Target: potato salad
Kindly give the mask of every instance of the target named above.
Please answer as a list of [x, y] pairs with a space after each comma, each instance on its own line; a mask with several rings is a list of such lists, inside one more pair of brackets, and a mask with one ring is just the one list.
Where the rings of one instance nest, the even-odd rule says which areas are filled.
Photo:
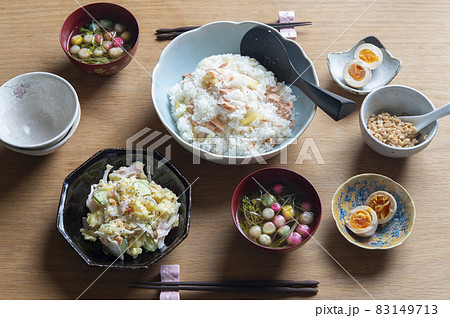
[[171, 229], [178, 226], [179, 220], [178, 212], [180, 205], [178, 198], [172, 191], [159, 185], [152, 180], [148, 180], [144, 172], [144, 164], [140, 162], [135, 162], [128, 167], [123, 167], [111, 172], [113, 166], [107, 165], [102, 179], [96, 184], [92, 185], [86, 204], [90, 212], [83, 220], [83, 228], [80, 230], [85, 239], [94, 242], [99, 238], [106, 253], [123, 259], [125, 253], [135, 258], [145, 250], [152, 252], [158, 249], [165, 249], [164, 241]]

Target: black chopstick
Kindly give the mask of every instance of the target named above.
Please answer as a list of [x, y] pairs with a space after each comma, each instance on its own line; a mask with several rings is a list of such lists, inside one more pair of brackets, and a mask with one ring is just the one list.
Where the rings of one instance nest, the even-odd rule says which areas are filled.
[[156, 34], [156, 39], [159, 40], [169, 40], [173, 39], [178, 36], [185, 32], [170, 32], [172, 33], [168, 33]]
[[290, 287], [294, 288], [307, 287], [316, 287], [320, 282], [313, 280], [293, 281], [295, 280], [233, 280], [231, 281], [193, 281], [171, 282], [140, 282], [134, 283], [135, 285], [148, 286], [166, 286], [170, 287], [177, 286], [219, 286], [240, 287], [238, 288], [247, 287]]
[[227, 286], [168, 286], [160, 285], [162, 286], [150, 285], [130, 285], [130, 288], [148, 289], [167, 290], [180, 290], [203, 291], [210, 291], [233, 292], [240, 292], [263, 293], [274, 293], [272, 294], [288, 293], [305, 296], [311, 296], [317, 294], [318, 290], [314, 288], [310, 287], [280, 287], [278, 286], [260, 287], [255, 286], [251, 287]]
[[[184, 32], [192, 30], [201, 27], [199, 26], [185, 26], [187, 27], [166, 28], [161, 28], [156, 30], [155, 33], [156, 34], [168, 33], [175, 32]], [[268, 25], [275, 28], [294, 27], [299, 26], [312, 25], [312, 22], [288, 22], [286, 23], [267, 23], [267, 26]]]
[[[159, 40], [165, 40], [172, 39], [179, 35], [183, 33], [200, 27], [201, 26], [186, 26], [188, 27], [166, 28], [162, 28], [155, 30], [156, 38]], [[310, 22], [290, 22], [288, 23], [270, 23], [266, 24], [268, 25], [275, 28], [285, 28], [290, 27], [305, 26], [312, 25], [312, 23]]]

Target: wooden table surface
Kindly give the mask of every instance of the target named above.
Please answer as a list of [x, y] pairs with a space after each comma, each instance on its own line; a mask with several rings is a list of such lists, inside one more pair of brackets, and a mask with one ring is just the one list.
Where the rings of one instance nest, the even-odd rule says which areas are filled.
[[[295, 10], [297, 21], [312, 21], [313, 26], [298, 28], [298, 41], [313, 61], [322, 87], [357, 101], [359, 107], [364, 97], [347, 94], [332, 81], [325, 62], [328, 53], [346, 50], [368, 35], [376, 35], [395, 57], [402, 59], [403, 67], [392, 83], [411, 86], [425, 93], [437, 107], [449, 102], [450, 60], [447, 55], [450, 44], [450, 4], [448, 0], [427, 1], [405, 0], [344, 0], [339, 2], [322, 0], [276, 1], [213, 1], [194, 0], [112, 1], [129, 9], [139, 21], [141, 38], [134, 62], [114, 77], [102, 78], [83, 73], [69, 62], [59, 45], [59, 31], [66, 16], [89, 1], [62, 0], [48, 1], [21, 0], [0, 4], [0, 83], [25, 72], [42, 71], [55, 73], [67, 79], [78, 92], [82, 110], [81, 123], [72, 138], [58, 152], [42, 157], [30, 157], [0, 147], [0, 299], [74, 299], [83, 293], [81, 299], [158, 299], [158, 292], [128, 289], [129, 282], [156, 279], [162, 264], [180, 264], [182, 280], [269, 279], [315, 279], [320, 281], [319, 294], [314, 299], [450, 299], [449, 237], [450, 175], [450, 118], [441, 118], [438, 134], [426, 150], [408, 159], [389, 159], [376, 154], [364, 144], [359, 131], [357, 111], [342, 121], [334, 122], [319, 109], [313, 121], [296, 145], [289, 146], [287, 165], [282, 164], [278, 155], [266, 165], [288, 167], [302, 174], [316, 186], [323, 202], [323, 218], [314, 239], [296, 252], [283, 256], [265, 254], [249, 246], [236, 231], [230, 215], [230, 200], [234, 188], [245, 175], [263, 167], [259, 165], [223, 166], [204, 161], [195, 166], [189, 154], [171, 138], [172, 162], [191, 182], [199, 177], [192, 187], [193, 202], [189, 237], [160, 263], [147, 270], [110, 270], [88, 267], [56, 230], [56, 215], [62, 183], [67, 175], [100, 149], [125, 146], [126, 139], [146, 127], [166, 133], [153, 107], [150, 90], [151, 74], [161, 52], [168, 43], [155, 41], [154, 30], [160, 27], [196, 25], [218, 20], [276, 22], [279, 10]], [[349, 244], [337, 230], [331, 214], [331, 198], [338, 186], [350, 177], [363, 172], [381, 173], [401, 183], [411, 194], [416, 204], [417, 214], [414, 232], [404, 244], [392, 250], [378, 251], [365, 250]], [[182, 299], [256, 299], [272, 296], [219, 293], [182, 292]], [[297, 159], [306, 138], [313, 138], [326, 164], [319, 164], [314, 156], [300, 164]]]

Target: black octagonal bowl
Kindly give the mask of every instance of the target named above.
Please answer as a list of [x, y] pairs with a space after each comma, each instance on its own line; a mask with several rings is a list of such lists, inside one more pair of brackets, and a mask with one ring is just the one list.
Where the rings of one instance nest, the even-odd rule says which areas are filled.
[[[142, 150], [112, 149], [104, 149], [94, 155], [65, 178], [61, 194], [57, 218], [57, 228], [66, 240], [89, 266], [124, 268], [148, 268], [168, 254], [180, 244], [188, 235], [190, 220], [191, 198], [190, 184], [175, 167], [163, 158], [159, 153]], [[140, 161], [144, 163], [147, 176], [151, 174], [154, 181], [164, 187], [168, 188], [178, 196], [181, 204], [179, 211], [179, 225], [171, 230], [165, 240], [166, 248], [162, 251], [149, 252], [145, 251], [136, 258], [126, 254], [123, 261], [104, 253], [99, 240], [92, 242], [84, 239], [80, 231], [82, 227], [82, 217], [86, 216], [89, 211], [86, 205], [86, 200], [90, 192], [91, 185], [97, 183], [102, 177], [107, 164], [114, 166], [113, 170], [130, 164], [135, 161]]]

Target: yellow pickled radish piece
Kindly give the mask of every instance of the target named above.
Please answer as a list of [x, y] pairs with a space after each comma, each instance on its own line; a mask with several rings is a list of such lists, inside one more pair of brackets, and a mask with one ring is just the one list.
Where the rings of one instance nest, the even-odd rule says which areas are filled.
[[241, 121], [242, 124], [245, 125], [251, 124], [253, 122], [260, 116], [259, 112], [256, 111], [252, 109], [249, 109], [246, 114], [244, 118]]
[[259, 83], [260, 82], [246, 75], [242, 75], [244, 74], [240, 75], [248, 82], [249, 87], [254, 88], [256, 88], [258, 85]]

